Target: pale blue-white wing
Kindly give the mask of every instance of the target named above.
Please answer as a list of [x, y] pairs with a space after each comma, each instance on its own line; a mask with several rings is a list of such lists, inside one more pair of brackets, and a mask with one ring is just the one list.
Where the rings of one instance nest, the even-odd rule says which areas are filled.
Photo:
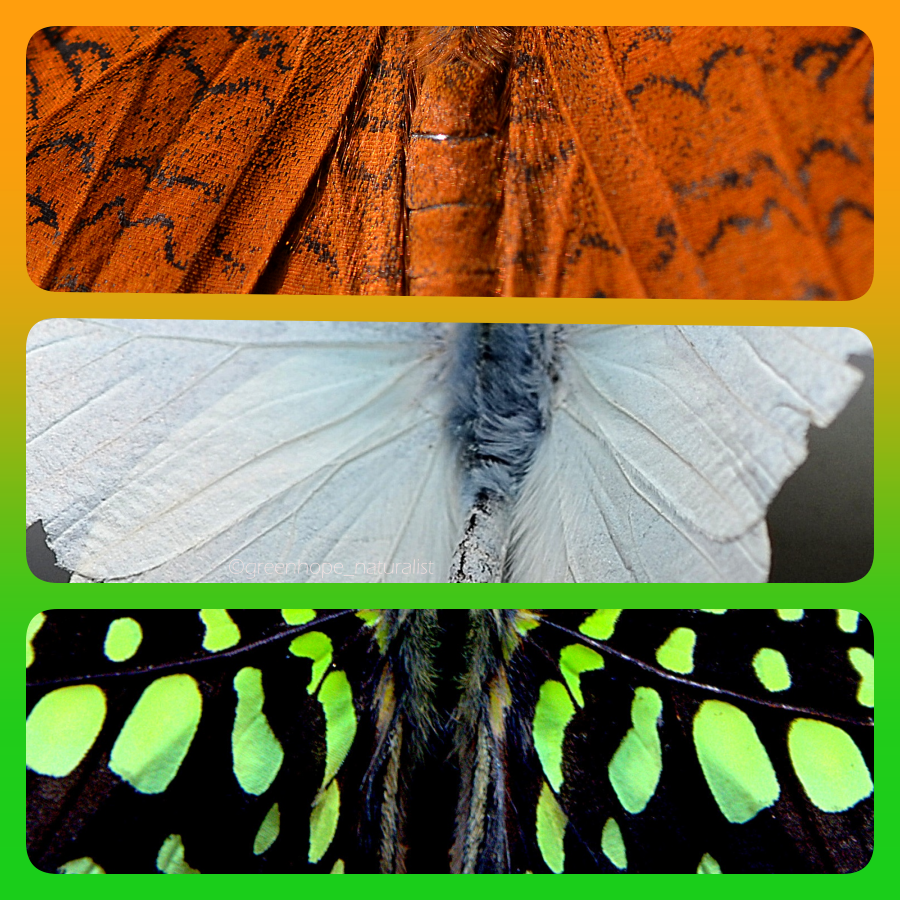
[[28, 520], [42, 519], [60, 564], [89, 580], [196, 581], [360, 581], [445, 580], [458, 528], [457, 465], [444, 422], [445, 334], [431, 326], [343, 323], [47, 321], [35, 326], [28, 347]]
[[806, 433], [810, 423], [825, 427], [856, 391], [862, 375], [845, 361], [850, 354], [871, 351], [865, 335], [851, 329], [636, 326], [584, 326], [560, 331], [560, 375], [548, 432], [525, 483], [516, 511], [510, 574], [513, 580], [626, 581], [762, 581], [768, 577], [769, 550], [764, 518], [767, 507], [784, 481], [807, 457]]

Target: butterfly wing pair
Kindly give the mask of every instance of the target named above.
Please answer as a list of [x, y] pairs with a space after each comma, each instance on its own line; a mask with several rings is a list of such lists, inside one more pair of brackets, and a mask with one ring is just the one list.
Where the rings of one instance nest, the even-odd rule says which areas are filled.
[[29, 678], [27, 735], [29, 854], [37, 866], [51, 871], [284, 872], [462, 871], [489, 872], [851, 872], [864, 866], [872, 852], [872, 634], [868, 622], [850, 610], [344, 610], [174, 611], [60, 611], [38, 616], [30, 626], [26, 653]]
[[[333, 293], [781, 299], [854, 299], [869, 289], [873, 262], [873, 61], [870, 41], [858, 30], [837, 27], [755, 28], [523, 27], [513, 29], [497, 87], [482, 101], [464, 95], [468, 76], [438, 102], [415, 61], [417, 28], [280, 27], [276, 28], [47, 28], [28, 45], [27, 259], [34, 283], [51, 290]], [[465, 124], [476, 114], [485, 124], [469, 135]], [[471, 148], [480, 141], [491, 144], [481, 156]]]
[[[467, 526], [477, 453], [459, 433], [460, 366], [468, 379], [479, 364], [461, 358], [472, 331], [458, 326], [339, 323], [54, 321], [38, 324], [29, 338], [27, 405], [27, 522], [42, 519], [60, 563], [81, 579], [104, 581], [446, 581]], [[505, 581], [760, 581], [768, 576], [765, 510], [782, 483], [805, 458], [807, 426], [828, 424], [857, 388], [861, 374], [843, 359], [869, 347], [864, 336], [852, 330], [628, 326], [533, 326], [549, 348], [543, 367], [546, 412], [527, 466], [507, 493], [511, 511], [504, 555], [496, 562]], [[515, 415], [509, 431], [479, 456], [492, 458], [501, 443], [511, 455], [524, 439]], [[489, 402], [471, 415], [483, 424], [499, 416]], [[520, 326], [490, 326], [486, 333], [503, 335]]]

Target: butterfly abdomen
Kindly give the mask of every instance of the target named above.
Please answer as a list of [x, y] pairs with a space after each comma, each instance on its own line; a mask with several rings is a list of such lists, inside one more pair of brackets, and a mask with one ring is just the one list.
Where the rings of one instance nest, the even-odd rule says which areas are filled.
[[449, 381], [453, 405], [448, 418], [450, 428], [458, 444], [464, 478], [464, 500], [469, 510], [464, 535], [451, 569], [455, 580], [500, 580], [509, 539], [511, 509], [549, 420], [553, 382], [553, 336], [545, 326], [507, 324], [463, 326], [458, 333]]
[[503, 94], [514, 30], [509, 28], [451, 27], [418, 29], [413, 48], [418, 85], [411, 123], [407, 161], [406, 203], [408, 212], [408, 237], [407, 242], [409, 294], [492, 295], [497, 289], [496, 237], [501, 208]]

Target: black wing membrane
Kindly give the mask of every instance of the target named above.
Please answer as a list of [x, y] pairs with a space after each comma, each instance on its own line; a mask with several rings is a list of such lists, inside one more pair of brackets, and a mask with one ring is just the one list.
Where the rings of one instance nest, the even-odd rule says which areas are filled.
[[[231, 610], [228, 615], [240, 631], [240, 643], [214, 651], [203, 650], [205, 628], [197, 610], [135, 610], [129, 611], [58, 611], [50, 613], [33, 640], [35, 661], [29, 670], [28, 705], [33, 718], [34, 705], [52, 691], [97, 684], [106, 695], [107, 715], [99, 736], [80, 764], [62, 779], [28, 771], [28, 843], [30, 857], [37, 867], [51, 871], [87, 856], [108, 872], [156, 872], [160, 849], [171, 835], [179, 836], [191, 867], [202, 872], [297, 871], [306, 869], [306, 854], [294, 851], [309, 845], [310, 812], [324, 769], [327, 750], [322, 705], [305, 689], [311, 677], [312, 659], [296, 657], [288, 650], [293, 639], [310, 631], [308, 625], [289, 626], [277, 610]], [[151, 685], [171, 676], [195, 678], [202, 698], [202, 716], [188, 750], [170, 783], [156, 794], [142, 793], [110, 769], [116, 741], [139, 700]], [[265, 720], [285, 753], [273, 782], [260, 797], [243, 789], [235, 776], [233, 740], [236, 707], [235, 676], [244, 668], [257, 668], [262, 674]], [[117, 665], [103, 655], [104, 642], [110, 623], [124, 617], [135, 617], [144, 632], [141, 647], [133, 657]], [[276, 802], [275, 795], [283, 798], [279, 804], [279, 839], [264, 853], [252, 853], [259, 829]], [[343, 614], [322, 613], [336, 641], [359, 632], [362, 623], [346, 610]]]
[[[568, 821], [564, 843], [565, 871], [694, 872], [850, 872], [865, 867], [871, 855], [873, 835], [873, 733], [871, 675], [859, 671], [872, 661], [872, 631], [868, 621], [849, 611], [821, 610], [629, 610], [621, 612], [608, 639], [587, 641], [602, 656], [603, 666], [581, 675], [582, 702], [565, 728], [559, 801]], [[539, 633], [546, 648], [555, 643], [545, 632], [557, 630], [558, 653], [592, 629], [573, 610], [549, 614]], [[785, 678], [776, 654], [785, 660], [791, 686]], [[658, 763], [654, 763], [654, 732], [658, 738]], [[836, 786], [835, 797], [828, 797], [827, 784]], [[601, 618], [605, 630], [612, 617]]]
[[206, 610], [52, 611], [33, 620], [27, 643], [27, 836], [30, 859], [43, 871], [166, 872], [840, 872], [861, 869], [871, 856], [873, 833], [873, 638], [869, 622], [847, 610]]

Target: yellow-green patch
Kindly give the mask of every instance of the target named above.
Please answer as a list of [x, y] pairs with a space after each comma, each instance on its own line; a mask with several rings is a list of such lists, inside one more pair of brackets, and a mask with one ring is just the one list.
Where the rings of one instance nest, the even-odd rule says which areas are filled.
[[531, 610], [516, 610], [516, 615], [514, 621], [514, 627], [518, 634], [524, 637], [531, 631], [540, 626], [541, 622], [540, 616]]
[[536, 814], [536, 827], [538, 847], [546, 864], [551, 871], [558, 874], [563, 872], [565, 863], [564, 840], [567, 818], [548, 784], [544, 782], [539, 799]]
[[191, 867], [185, 860], [185, 851], [181, 836], [173, 833], [165, 840], [158, 853], [156, 864], [158, 870], [164, 874], [201, 874], [198, 870]]
[[116, 618], [109, 626], [104, 643], [104, 655], [113, 662], [123, 662], [133, 657], [139, 648], [143, 637], [141, 626], [135, 619], [128, 617]]
[[790, 672], [784, 655], [778, 651], [772, 648], [765, 647], [760, 649], [755, 655], [752, 662], [754, 671], [758, 679], [769, 692], [780, 692], [789, 689], [792, 682]]
[[692, 629], [680, 627], [673, 630], [667, 639], [658, 649], [656, 653], [656, 658], [659, 664], [670, 671], [682, 674], [692, 673], [695, 664], [693, 658], [697, 635]]
[[581, 675], [586, 672], [599, 670], [604, 667], [604, 661], [602, 656], [594, 650], [583, 645], [577, 644], [564, 647], [560, 654], [560, 670], [571, 692], [579, 706], [585, 705], [580, 683]]
[[729, 609], [702, 609], [699, 611], [715, 615], [722, 615], [726, 613]]
[[327, 787], [342, 765], [351, 747], [356, 734], [357, 724], [351, 688], [346, 675], [343, 671], [332, 671], [323, 681], [318, 697], [324, 711], [326, 722], [326, 765], [321, 787]]
[[261, 855], [267, 851], [276, 841], [280, 833], [280, 811], [279, 804], [276, 802], [269, 810], [263, 820], [257, 832], [253, 846], [253, 854], [257, 856]]
[[202, 697], [197, 683], [191, 676], [180, 673], [159, 678], [146, 688], [130, 714], [112, 749], [109, 768], [141, 793], [150, 794], [163, 793], [175, 777], [189, 749], [199, 725], [202, 709]]
[[794, 769], [812, 803], [825, 812], [834, 813], [849, 809], [872, 793], [873, 785], [870, 774], [861, 753], [852, 738], [840, 728], [829, 723], [803, 718], [794, 720], [788, 733], [788, 747]]
[[837, 620], [839, 629], [847, 633], [856, 633], [858, 626], [860, 613], [854, 610], [842, 609], [837, 609]]
[[100, 866], [90, 857], [83, 857], [63, 863], [57, 870], [59, 874], [106, 874], [105, 870]]
[[338, 859], [334, 864], [330, 873], [331, 874], [345, 874], [345, 864], [343, 859]]
[[76, 768], [93, 745], [102, 728], [107, 710], [105, 693], [96, 685], [73, 685], [54, 690], [43, 697], [33, 708], [26, 721], [26, 765], [34, 771], [47, 776], [62, 777], [69, 775]]
[[309, 658], [312, 662], [312, 676], [307, 687], [308, 693], [314, 694], [318, 689], [325, 674], [332, 663], [333, 647], [331, 639], [322, 632], [314, 631], [299, 636], [292, 641], [289, 647], [291, 653], [300, 658]]
[[863, 706], [874, 708], [874, 657], [866, 651], [857, 647], [848, 649], [848, 657], [851, 664], [861, 677], [857, 693], [857, 702]]
[[714, 858], [706, 852], [701, 859], [697, 869], [697, 874], [722, 874], [720, 866]]
[[620, 827], [614, 818], [608, 818], [604, 826], [601, 838], [601, 848], [604, 854], [616, 868], [622, 871], [627, 870], [627, 856], [624, 841]]
[[547, 779], [554, 790], [559, 791], [563, 782], [562, 763], [563, 742], [566, 728], [575, 713], [575, 707], [565, 686], [561, 682], [549, 680], [541, 686], [534, 716], [533, 729], [534, 744]]
[[805, 609], [780, 609], [776, 610], [779, 618], [785, 621], [800, 621], [804, 617]]
[[579, 631], [589, 637], [599, 640], [608, 640], [613, 634], [619, 617], [623, 610], [619, 609], [598, 609], [580, 625]]
[[289, 625], [296, 625], [305, 624], [315, 619], [316, 611], [312, 609], [281, 609], [283, 620]]
[[618, 798], [624, 809], [633, 814], [643, 812], [655, 792], [662, 772], [662, 749], [658, 732], [658, 721], [662, 711], [662, 700], [654, 689], [639, 686], [635, 691], [631, 712], [633, 726], [622, 740], [609, 765], [609, 778]]
[[206, 629], [202, 645], [208, 652], [218, 652], [232, 647], [238, 644], [241, 638], [239, 629], [225, 609], [201, 609], [200, 616]]
[[727, 820], [733, 823], [743, 823], [751, 820], [762, 810], [774, 804], [780, 796], [780, 786], [770, 759], [750, 719], [742, 710], [721, 701], [707, 700], [700, 706], [693, 723], [693, 736], [698, 758], [708, 785], [721, 811]]
[[34, 662], [33, 640], [46, 620], [45, 613], [39, 613], [30, 620], [26, 633], [26, 669]]
[[233, 769], [239, 784], [246, 793], [257, 796], [263, 794], [273, 783], [283, 762], [284, 754], [280, 743], [275, 736], [263, 711], [264, 697], [261, 672], [258, 668], [244, 667], [234, 677], [234, 686], [238, 699], [232, 737]]
[[337, 781], [332, 780], [324, 792], [319, 795], [314, 804], [310, 820], [310, 833], [309, 862], [315, 864], [321, 860], [330, 846], [337, 829], [340, 809], [340, 794]]

